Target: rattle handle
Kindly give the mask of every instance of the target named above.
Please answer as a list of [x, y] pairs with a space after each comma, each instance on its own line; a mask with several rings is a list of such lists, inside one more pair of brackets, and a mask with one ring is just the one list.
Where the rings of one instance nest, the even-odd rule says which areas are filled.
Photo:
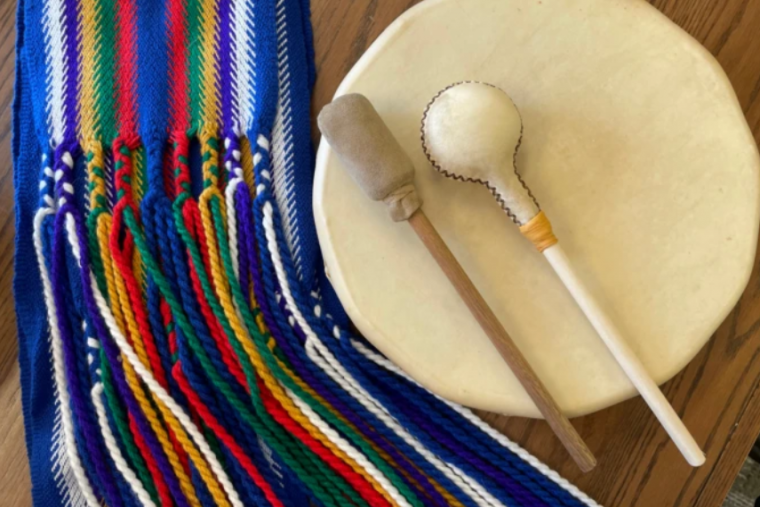
[[629, 346], [611, 320], [601, 309], [583, 285], [573, 270], [561, 245], [557, 243], [543, 250], [544, 255], [614, 357], [655, 415], [690, 465], [697, 467], [705, 463], [705, 456], [697, 443], [655, 382], [649, 375], [642, 363]]
[[586, 473], [595, 467], [596, 459], [565, 415], [564, 416], [556, 403], [479, 292], [422, 210], [419, 209], [407, 220], [427, 248], [498, 351], [526, 390], [550, 426], [581, 470]]

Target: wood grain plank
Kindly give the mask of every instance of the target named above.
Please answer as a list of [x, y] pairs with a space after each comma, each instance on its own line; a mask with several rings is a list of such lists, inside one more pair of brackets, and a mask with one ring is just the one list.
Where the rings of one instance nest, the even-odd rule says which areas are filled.
[[[708, 454], [708, 464], [696, 470], [687, 466], [640, 399], [634, 399], [590, 416], [575, 420], [574, 424], [601, 462], [595, 471], [582, 478], [544, 422], [484, 414], [484, 418], [551, 465], [607, 507], [719, 507], [760, 428], [760, 278], [757, 265], [743, 297], [706, 347], [683, 372], [666, 384], [664, 391]], [[13, 78], [14, 0], [0, 0], [0, 161], [0, 275], [0, 375], [0, 506], [31, 506], [30, 485], [23, 438], [12, 291], [13, 221], [13, 195], [10, 147], [10, 127]], [[727, 71], [756, 139], [760, 141], [760, 40], [756, 35], [760, 20], [760, 0], [651, 0], [652, 4], [707, 47]], [[330, 100], [342, 78], [384, 28], [418, 0], [312, 0], [318, 74], [313, 103], [315, 111]]]

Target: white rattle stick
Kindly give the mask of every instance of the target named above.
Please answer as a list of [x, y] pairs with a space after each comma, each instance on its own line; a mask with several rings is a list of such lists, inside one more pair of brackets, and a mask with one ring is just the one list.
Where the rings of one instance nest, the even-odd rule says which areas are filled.
[[385, 202], [394, 222], [407, 221], [420, 238], [480, 325], [538, 407], [550, 426], [583, 472], [591, 470], [596, 464], [595, 458], [530, 366], [426, 216], [421, 208], [422, 203], [414, 187], [414, 166], [369, 101], [363, 95], [351, 94], [339, 97], [321, 111], [318, 118], [318, 124], [323, 136], [337, 154], [352, 177], [371, 199]]
[[573, 270], [566, 255], [552, 231], [551, 224], [515, 168], [515, 157], [522, 138], [522, 120], [516, 107], [508, 95], [497, 87], [483, 83], [465, 82], [450, 86], [435, 96], [425, 110], [421, 127], [423, 148], [432, 165], [441, 173], [456, 180], [480, 183], [488, 187], [509, 217], [518, 225], [520, 230], [544, 255], [619, 364], [675, 443], [689, 464], [696, 467], [705, 463], [705, 455], [613, 322], [601, 309]]

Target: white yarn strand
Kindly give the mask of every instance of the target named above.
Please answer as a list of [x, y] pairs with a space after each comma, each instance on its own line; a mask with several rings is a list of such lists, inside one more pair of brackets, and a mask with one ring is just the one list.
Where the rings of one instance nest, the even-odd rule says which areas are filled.
[[[96, 410], [97, 418], [105, 444], [111, 458], [114, 462], [117, 469], [129, 485], [136, 496], [144, 507], [156, 507], [154, 503], [133, 470], [129, 466], [124, 457], [120, 449], [110, 426], [102, 397], [104, 390], [103, 384], [100, 380], [96, 382], [91, 390], [91, 396], [95, 410]], [[100, 379], [101, 373], [99, 369], [97, 374]]]
[[[240, 283], [240, 278], [238, 256], [239, 258], [237, 227], [237, 218], [235, 206], [235, 198], [234, 194], [238, 185], [243, 183], [242, 175], [242, 171], [239, 167], [234, 170], [235, 177], [230, 180], [225, 191], [225, 199], [227, 215], [228, 243], [233, 266], [233, 270], [236, 280]], [[242, 313], [238, 304], [237, 300], [233, 300], [233, 305], [235, 309], [237, 317], [241, 322], [243, 320]]]
[[57, 144], [63, 140], [65, 104], [63, 100], [67, 62], [64, 52], [63, 46], [66, 40], [66, 36], [63, 25], [64, 16], [62, 0], [49, 0], [44, 4], [42, 22], [45, 41], [45, 60], [46, 66], [49, 71], [46, 81], [47, 103], [46, 108], [50, 133], [51, 137]]
[[232, 37], [234, 49], [233, 54], [237, 76], [234, 80], [237, 103], [239, 107], [242, 128], [246, 131], [252, 127], [256, 106], [254, 82], [255, 84], [257, 78], [255, 65], [256, 57], [255, 20], [250, 0], [241, 0], [233, 3], [234, 14], [230, 17], [234, 20], [234, 28], [232, 32]]
[[278, 76], [279, 88], [275, 120], [272, 132], [272, 145], [271, 149], [273, 173], [273, 195], [282, 214], [282, 226], [286, 242], [292, 254], [297, 274], [300, 278], [302, 274], [300, 251], [299, 227], [296, 211], [296, 203], [294, 186], [296, 169], [294, 156], [293, 119], [290, 65], [287, 48], [289, 40], [285, 0], [277, 0], [275, 8], [275, 27], [277, 36]]
[[225, 193], [225, 200], [227, 212], [227, 230], [229, 247], [235, 278], [240, 281], [239, 265], [237, 223], [237, 216], [235, 206], [235, 193], [239, 184], [243, 183], [241, 171], [236, 167], [234, 171], [234, 177], [228, 183]]
[[[65, 493], [71, 505], [77, 505], [76, 497], [80, 494], [89, 507], [101, 507], [83, 468], [76, 444], [64, 363], [63, 351], [54, 300], [52, 285], [45, 261], [41, 233], [42, 222], [45, 218], [56, 213], [50, 208], [45, 207], [38, 210], [34, 219], [33, 239], [43, 288], [43, 295], [47, 311], [50, 332], [56, 394], [61, 414], [61, 422], [65, 441], [63, 443], [70, 468], [76, 480], [76, 485], [69, 484]], [[78, 490], [73, 490], [70, 486], [78, 486]]]

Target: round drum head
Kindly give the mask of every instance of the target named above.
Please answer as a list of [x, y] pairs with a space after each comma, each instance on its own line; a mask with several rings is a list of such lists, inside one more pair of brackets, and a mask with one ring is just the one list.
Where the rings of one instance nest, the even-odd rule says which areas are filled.
[[[439, 175], [429, 166], [420, 144], [420, 118], [427, 103], [442, 87], [466, 79], [496, 84], [510, 94], [523, 116], [524, 134], [516, 165], [554, 225], [555, 232], [582, 280], [610, 314], [658, 383], [671, 378], [694, 357], [738, 300], [752, 269], [758, 232], [760, 165], [756, 146], [727, 77], [706, 50], [647, 3], [637, 0], [429, 0], [408, 11], [379, 38], [342, 83], [338, 94], [358, 92], [368, 96], [414, 162], [423, 208], [561, 407], [572, 416], [601, 409], [634, 395], [635, 391], [544, 258], [531, 247], [483, 186], [455, 182]], [[369, 201], [355, 185], [328, 146], [321, 143], [314, 194], [316, 222], [328, 274], [350, 317], [364, 336], [418, 381], [441, 396], [468, 406], [514, 415], [539, 417], [538, 411], [409, 226], [389, 220], [383, 205]]]

